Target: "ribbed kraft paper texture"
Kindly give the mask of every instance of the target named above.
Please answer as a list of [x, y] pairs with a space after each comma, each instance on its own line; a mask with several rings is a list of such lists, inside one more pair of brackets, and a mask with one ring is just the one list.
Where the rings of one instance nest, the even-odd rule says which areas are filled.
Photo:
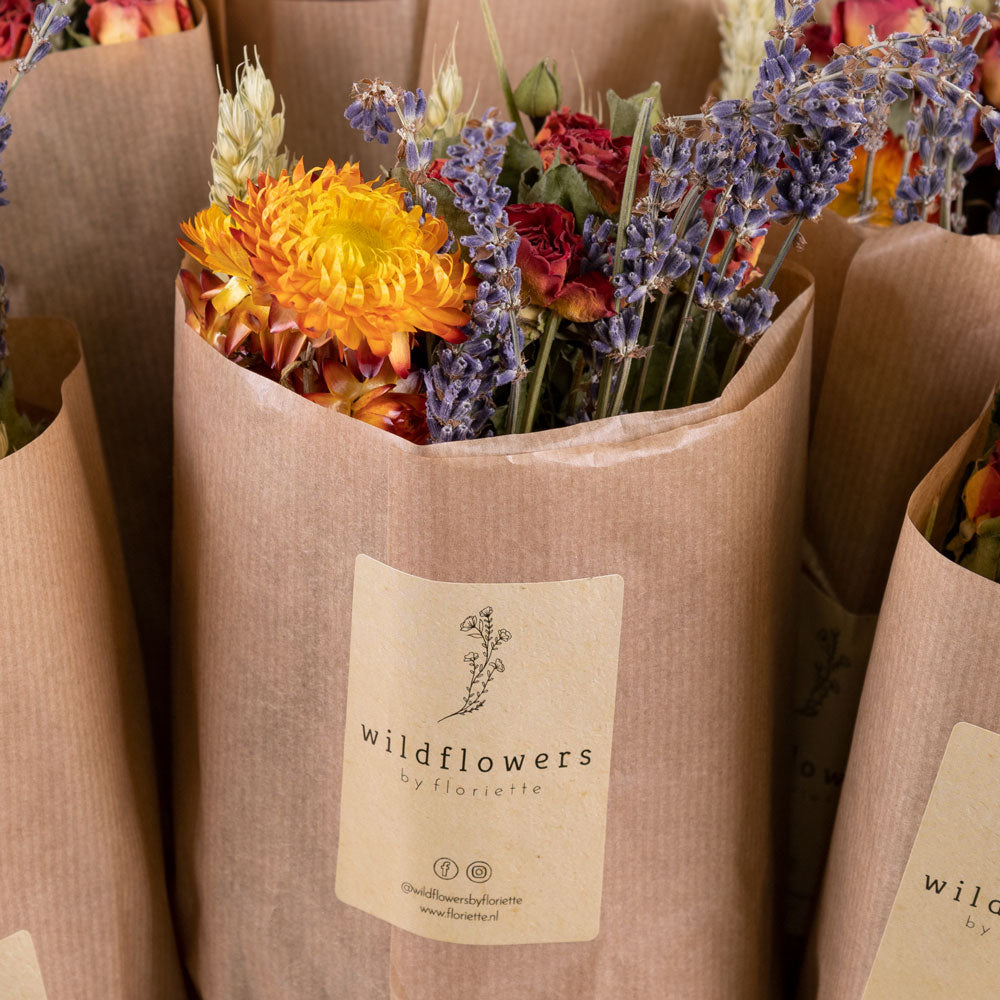
[[25, 928], [32, 934], [50, 1000], [178, 1000], [183, 996], [176, 948], [166, 903], [152, 769], [148, 714], [140, 659], [119, 542], [87, 378], [75, 329], [62, 320], [13, 320], [8, 333], [16, 387], [23, 402], [58, 415], [36, 440], [0, 461], [0, 592], [4, 593], [0, 681], [0, 938]]
[[963, 469], [984, 449], [988, 411], [963, 435], [933, 469], [912, 496], [897, 547], [866, 678], [821, 899], [800, 996], [805, 1000], [860, 1000], [952, 728], [961, 721], [994, 731], [1000, 730], [997, 636], [1000, 632], [1000, 586], [954, 563], [924, 538], [923, 533], [934, 499], [941, 495], [940, 524], [948, 524]]
[[[540, 4], [534, 0], [490, 0], [512, 86], [516, 86], [523, 76], [543, 58], [555, 59], [563, 90], [563, 103], [577, 110], [581, 102], [576, 70], [578, 66], [591, 101], [611, 87], [622, 97], [646, 90], [655, 80], [661, 84], [664, 109], [674, 113], [694, 113], [704, 102], [720, 65], [716, 4], [711, 0], [631, 0], [623, 6], [594, 0], [569, 4], [560, 1]], [[432, 83], [433, 53], [442, 54], [458, 25], [457, 47], [460, 67], [468, 96], [479, 90], [478, 107], [505, 107], [478, 2], [466, 0], [429, 0], [420, 82], [428, 86]]]
[[150, 663], [153, 698], [162, 703], [169, 637], [170, 404], [172, 367], [171, 286], [181, 255], [176, 243], [180, 222], [207, 203], [217, 95], [208, 24], [204, 19], [191, 31], [132, 42], [52, 53], [18, 88], [8, 108], [16, 135], [3, 159], [11, 204], [5, 208], [0, 256], [7, 270], [13, 312], [17, 315], [64, 315], [77, 323], [85, 347], [112, 489], [119, 515], [141, 640]]
[[[308, 166], [323, 164], [330, 158], [339, 164], [349, 159], [360, 162], [365, 178], [377, 176], [381, 165], [392, 165], [396, 144], [365, 143], [362, 134], [352, 129], [344, 115], [354, 81], [377, 77], [409, 88], [418, 85], [420, 53], [428, 0], [269, 0], [270, 34], [261, 44], [277, 92], [284, 99], [286, 112], [286, 141], [295, 155], [304, 157]], [[439, 48], [440, 53], [450, 40], [451, 32]]]
[[[812, 294], [807, 276], [790, 268], [779, 287], [786, 308], [721, 399], [679, 411], [636, 415], [516, 437], [420, 447], [310, 403], [224, 359], [186, 326], [180, 301], [176, 335], [175, 582], [178, 762], [176, 778], [180, 918], [187, 961], [204, 1000], [262, 1000], [279, 992], [320, 1000], [486, 1000], [501, 990], [513, 1000], [598, 1000], [623, 994], [638, 1000], [770, 1000], [775, 702], [787, 688], [804, 471]], [[338, 902], [334, 894], [354, 562], [360, 553], [426, 579], [456, 582], [537, 582], [622, 574], [625, 594], [611, 771], [601, 932], [589, 943], [492, 947], [444, 945], [413, 936]]]
[[[854, 224], [837, 214], [829, 208], [814, 222], [805, 222], [800, 232], [804, 245], [792, 252], [791, 259], [815, 276], [815, 311], [813, 345], [813, 373], [811, 395], [811, 411], [814, 418], [829, 357], [848, 271], [856, 253], [866, 238], [880, 231], [872, 227]], [[776, 232], [768, 238], [780, 246], [780, 238]], [[780, 227], [779, 232], [787, 231]]]
[[[1000, 306], [1000, 284], [990, 278], [1000, 270], [1000, 242], [990, 236], [957, 236], [927, 223], [913, 223], [870, 234], [856, 251], [846, 277], [817, 410], [810, 451], [807, 496], [807, 533], [835, 596], [852, 613], [877, 613], [893, 555], [893, 548], [910, 494], [935, 462], [978, 414], [984, 397], [1000, 375], [1000, 347], [996, 319]], [[815, 255], [813, 273], [823, 274], [823, 258]]]
[[[289, 148], [312, 164], [349, 158], [359, 160], [366, 177], [392, 158], [392, 146], [367, 145], [343, 117], [353, 81], [376, 76], [407, 87], [432, 87], [434, 67], [443, 59], [458, 26], [456, 50], [464, 87], [463, 109], [480, 115], [493, 106], [506, 113], [477, 0], [227, 0], [231, 61], [235, 66], [245, 45], [258, 46], [285, 105]], [[533, 0], [492, 0], [491, 4], [513, 85], [542, 57], [555, 57], [563, 86], [563, 103], [579, 108], [578, 64], [591, 101], [609, 87], [625, 97], [646, 89], [654, 80], [662, 84], [664, 107], [673, 112], [694, 112], [703, 102], [720, 63], [714, 5], [704, 0], [631, 0], [626, 8], [597, 1], [538, 3]]]

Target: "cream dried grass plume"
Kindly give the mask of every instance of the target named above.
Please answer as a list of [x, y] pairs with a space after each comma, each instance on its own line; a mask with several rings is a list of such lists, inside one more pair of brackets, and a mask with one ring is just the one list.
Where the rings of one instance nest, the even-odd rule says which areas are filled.
[[233, 95], [225, 90], [220, 80], [220, 91], [217, 136], [211, 159], [213, 179], [210, 190], [210, 201], [228, 213], [229, 197], [245, 195], [247, 182], [256, 179], [261, 172], [276, 177], [289, 166], [289, 153], [281, 148], [284, 131], [284, 105], [275, 113], [275, 94], [273, 86], [263, 70], [256, 49], [252, 65], [244, 49], [244, 60], [236, 71], [236, 86]]
[[720, 98], [725, 99], [742, 99], [750, 97], [758, 80], [760, 66], [769, 32], [775, 22], [773, 0], [722, 0], [719, 18], [721, 63], [720, 82]]
[[460, 134], [469, 118], [478, 98], [478, 88], [474, 95], [469, 110], [464, 113], [461, 109], [464, 91], [463, 81], [458, 67], [455, 47], [458, 30], [456, 26], [451, 43], [441, 63], [435, 67], [433, 85], [427, 97], [427, 106], [421, 135], [425, 138], [437, 139], [443, 137], [454, 137]]

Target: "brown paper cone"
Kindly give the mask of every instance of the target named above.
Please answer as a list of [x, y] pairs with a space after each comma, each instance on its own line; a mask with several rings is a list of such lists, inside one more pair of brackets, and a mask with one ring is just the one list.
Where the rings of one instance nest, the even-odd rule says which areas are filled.
[[996, 317], [1000, 304], [1000, 285], [989, 278], [1000, 270], [1000, 242], [989, 236], [963, 237], [922, 222], [871, 234], [856, 253], [848, 271], [821, 392], [811, 446], [807, 493], [807, 533], [836, 597], [851, 613], [877, 612], [893, 555], [893, 542], [909, 496], [925, 473], [978, 413], [983, 399], [1000, 374], [1000, 339], [996, 334]]
[[[794, 262], [814, 275], [816, 300], [815, 307], [811, 412], [814, 421], [834, 335], [848, 271], [856, 253], [865, 240], [879, 232], [871, 227], [856, 225], [829, 209], [814, 223], [806, 223], [801, 232], [805, 242], [803, 249], [793, 254]], [[769, 240], [781, 242], [775, 233]]]
[[[782, 282], [783, 313], [720, 400], [672, 412], [634, 415], [529, 435], [419, 447], [308, 402], [226, 360], [184, 325], [184, 308], [177, 310], [175, 534], [179, 891], [185, 955], [204, 1000], [271, 998], [276, 990], [320, 1000], [469, 1000], [494, 996], [499, 983], [512, 1000], [772, 998], [773, 725], [790, 640], [807, 415], [811, 290], [804, 274], [791, 269]], [[588, 943], [496, 947], [445, 945], [414, 936], [340, 903], [334, 895], [354, 564], [359, 552], [424, 578], [459, 582], [554, 581], [622, 573], [625, 587], [600, 934]]]
[[[807, 494], [807, 536], [813, 555], [803, 587], [801, 631], [806, 640], [798, 660], [796, 687], [810, 687], [825, 668], [839, 665], [819, 711], [812, 715], [793, 714], [792, 725], [797, 754], [793, 775], [791, 901], [786, 927], [794, 935], [805, 934], [827, 847], [873, 631], [873, 618], [879, 607], [892, 556], [892, 544], [909, 495], [930, 466], [975, 416], [986, 393], [1000, 374], [1000, 344], [993, 319], [1000, 304], [1000, 288], [987, 277], [1000, 267], [1000, 242], [986, 236], [963, 237], [923, 223], [885, 229], [856, 228], [828, 212], [813, 231], [806, 230], [807, 250], [798, 260], [819, 276], [817, 298], [819, 356], [828, 351], [826, 367], [814, 366], [814, 387], [820, 385], [810, 449]], [[825, 599], [818, 602], [811, 595], [817, 583]], [[837, 648], [824, 667], [832, 643]]]
[[203, 20], [191, 31], [127, 43], [53, 53], [19, 88], [10, 106], [17, 137], [4, 157], [12, 204], [5, 208], [0, 256], [6, 266], [13, 312], [20, 315], [63, 314], [77, 323], [85, 346], [114, 499], [116, 503], [141, 640], [146, 654], [153, 702], [165, 703], [169, 618], [171, 326], [164, 320], [171, 307], [168, 291], [181, 256], [176, 244], [179, 222], [206, 203], [217, 91], [207, 22]]
[[22, 403], [58, 415], [35, 442], [0, 461], [0, 583], [4, 599], [2, 639], [3, 695], [0, 704], [0, 938], [25, 928], [32, 934], [50, 1000], [175, 1000], [183, 996], [175, 944], [166, 902], [142, 668], [113, 510], [79, 338], [70, 324], [60, 320], [14, 320], [8, 333], [15, 381]]
[[952, 728], [961, 720], [995, 731], [1000, 729], [1000, 686], [997, 682], [997, 636], [1000, 631], [1000, 586], [957, 565], [924, 538], [923, 532], [936, 497], [941, 497], [939, 518], [948, 521], [966, 463], [983, 452], [988, 412], [954, 444], [912, 495], [895, 555], [866, 679], [820, 903], [800, 996], [808, 1000], [860, 1000]]

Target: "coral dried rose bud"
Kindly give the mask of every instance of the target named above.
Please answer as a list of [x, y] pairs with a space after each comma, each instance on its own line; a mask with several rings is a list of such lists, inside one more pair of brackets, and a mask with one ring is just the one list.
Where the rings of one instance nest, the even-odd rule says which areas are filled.
[[102, 0], [91, 4], [87, 20], [87, 29], [92, 39], [101, 45], [115, 44], [152, 36], [176, 33], [193, 26], [193, 16], [188, 0]]
[[842, 41], [853, 47], [867, 44], [870, 28], [874, 28], [876, 38], [883, 39], [896, 32], [919, 34], [927, 30], [930, 25], [926, 15], [926, 6], [919, 0], [843, 0], [836, 7], [833, 17], [833, 45]]
[[981, 74], [981, 89], [988, 102], [994, 106], [1000, 104], [1000, 28], [994, 28], [987, 37], [987, 45], [979, 61], [978, 70]]

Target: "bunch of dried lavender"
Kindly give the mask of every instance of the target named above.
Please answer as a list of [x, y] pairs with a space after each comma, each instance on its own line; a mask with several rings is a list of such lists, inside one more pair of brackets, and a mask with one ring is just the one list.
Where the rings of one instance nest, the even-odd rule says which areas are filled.
[[[670, 230], [678, 242], [701, 247], [695, 254], [661, 389], [659, 406], [695, 400], [709, 339], [718, 319], [737, 339], [716, 389], [720, 392], [734, 372], [745, 344], [751, 344], [767, 329], [776, 300], [769, 288], [805, 221], [816, 218], [850, 176], [852, 157], [859, 147], [878, 148], [883, 141], [889, 106], [918, 94], [922, 110], [911, 128], [910, 142], [921, 154], [922, 166], [912, 181], [904, 174], [896, 204], [899, 219], [924, 218], [939, 204], [944, 225], [961, 213], [962, 176], [971, 162], [971, 123], [978, 114], [989, 140], [997, 147], [1000, 115], [982, 102], [972, 89], [976, 42], [988, 23], [982, 15], [953, 10], [932, 19], [932, 29], [922, 35], [898, 34], [856, 49], [840, 48], [834, 60], [821, 68], [812, 63], [802, 35], [814, 12], [813, 0], [776, 0], [775, 19], [752, 99], [715, 101], [700, 114], [661, 122], [658, 132], [678, 135], [693, 127], [702, 131], [691, 155], [688, 189], [679, 206], [650, 219], [646, 205], [630, 217], [626, 230], [626, 257], [650, 269], [657, 254], [647, 234]], [[601, 332], [594, 344], [616, 367], [609, 380], [606, 366], [601, 380], [617, 383], [614, 393], [599, 393], [594, 415], [599, 417], [620, 412], [608, 399], [621, 400], [629, 373], [629, 358], [645, 351], [645, 360], [633, 400], [633, 409], [643, 408], [646, 388], [660, 334], [659, 317], [644, 335], [635, 321], [638, 296], [664, 295], [664, 288], [642, 282], [639, 273], [630, 284], [613, 275], [625, 297], [608, 329], [615, 337], [611, 346]], [[738, 257], [776, 221], [789, 222], [788, 233], [763, 281], [742, 291], [750, 266]], [[694, 358], [686, 392], [680, 398], [671, 395], [677, 360], [694, 323], [701, 331], [690, 343]], [[703, 220], [690, 209], [703, 196], [713, 204], [707, 232], [697, 232]], [[717, 233], [725, 236], [721, 250], [709, 250]]]

